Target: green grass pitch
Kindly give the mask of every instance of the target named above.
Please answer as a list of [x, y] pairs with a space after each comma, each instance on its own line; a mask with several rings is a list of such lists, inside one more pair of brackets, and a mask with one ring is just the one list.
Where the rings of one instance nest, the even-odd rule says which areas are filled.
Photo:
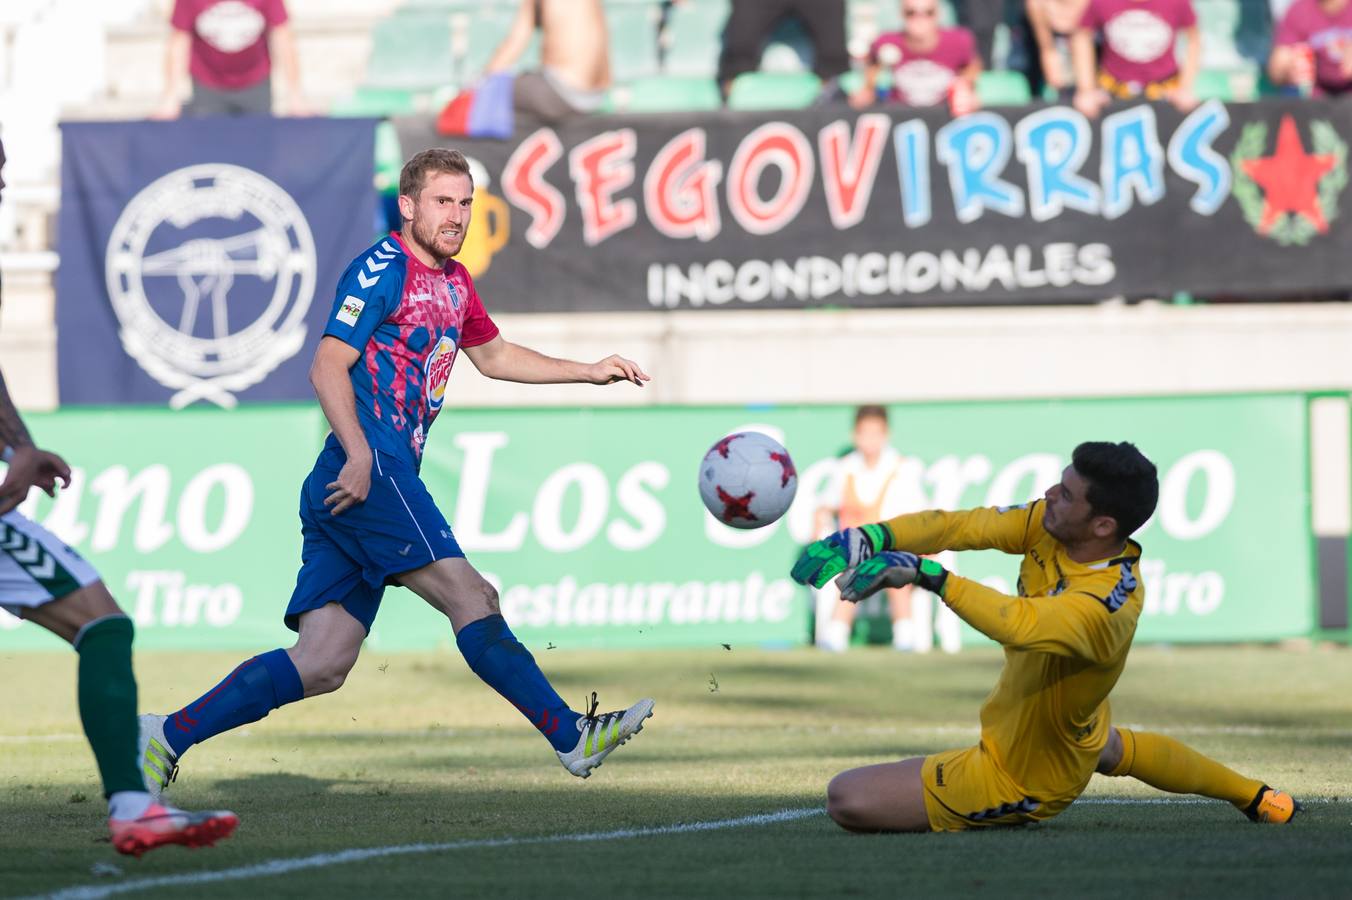
[[[736, 647], [676, 652], [591, 652], [532, 649], [562, 694], [576, 705], [594, 688], [606, 710], [647, 695], [657, 699], [655, 718], [584, 783], [567, 775], [545, 743], [516, 712], [475, 678], [455, 652], [364, 656], [340, 693], [298, 704], [190, 752], [171, 796], [186, 808], [231, 807], [243, 820], [235, 837], [213, 849], [164, 848], [138, 861], [117, 856], [108, 845], [92, 756], [79, 736], [72, 653], [0, 653], [0, 773], [0, 896], [22, 896], [82, 886], [127, 890], [127, 896], [261, 897], [446, 896], [771, 897], [947, 895], [1182, 897], [1349, 896], [1352, 892], [1352, 702], [1352, 654], [1343, 649], [1283, 650], [1269, 648], [1137, 649], [1113, 698], [1115, 723], [1165, 731], [1239, 769], [1311, 800], [1305, 815], [1286, 828], [1256, 826], [1222, 803], [1177, 802], [1130, 779], [1095, 778], [1084, 800], [1056, 819], [1036, 827], [954, 835], [853, 836], [818, 814], [714, 830], [615, 836], [583, 842], [558, 838], [822, 807], [826, 782], [841, 769], [971, 744], [978, 710], [1002, 663], [993, 649], [921, 657], [868, 648], [838, 658], [806, 650], [773, 652]], [[241, 658], [233, 654], [144, 653], [137, 659], [142, 708], [165, 712], [195, 697]], [[269, 862], [358, 849], [459, 842], [459, 847], [325, 864], [292, 872], [135, 888], [138, 879], [235, 871]]]

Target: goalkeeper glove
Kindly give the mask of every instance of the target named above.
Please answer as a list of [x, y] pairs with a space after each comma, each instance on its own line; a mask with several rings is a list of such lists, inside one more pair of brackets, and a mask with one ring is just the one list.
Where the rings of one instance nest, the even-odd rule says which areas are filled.
[[891, 546], [891, 532], [884, 524], [871, 524], [856, 528], [846, 528], [806, 546], [791, 571], [791, 576], [796, 582], [820, 588], [838, 574], [856, 566]]
[[912, 584], [941, 595], [948, 575], [947, 570], [936, 561], [919, 557], [915, 554], [902, 551], [884, 551], [847, 570], [839, 581], [841, 598], [854, 603], [886, 588], [897, 588]]

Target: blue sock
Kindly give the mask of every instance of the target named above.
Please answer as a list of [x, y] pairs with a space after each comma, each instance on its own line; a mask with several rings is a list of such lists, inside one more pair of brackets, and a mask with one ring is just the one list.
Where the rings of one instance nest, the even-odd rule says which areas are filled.
[[165, 725], [165, 736], [172, 750], [179, 755], [192, 746], [225, 731], [262, 719], [272, 710], [303, 698], [303, 688], [300, 676], [285, 650], [277, 649], [244, 661], [222, 681], [204, 695], [170, 716]]
[[579, 740], [575, 724], [582, 716], [572, 711], [552, 687], [525, 646], [517, 640], [500, 614], [495, 614], [471, 623], [463, 628], [456, 637], [457, 645], [472, 670], [486, 683], [516, 707], [549, 741], [557, 751], [565, 752], [574, 748]]

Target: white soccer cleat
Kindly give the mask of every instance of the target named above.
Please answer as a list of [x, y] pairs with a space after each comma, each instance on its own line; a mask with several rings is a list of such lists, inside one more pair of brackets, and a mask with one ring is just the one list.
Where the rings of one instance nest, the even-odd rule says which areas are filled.
[[152, 714], [141, 714], [139, 718], [139, 742], [138, 763], [147, 792], [158, 800], [170, 783], [176, 780], [178, 755], [173, 752], [165, 738], [163, 727], [168, 717]]
[[587, 778], [609, 753], [643, 729], [643, 721], [652, 715], [654, 704], [653, 699], [644, 699], [625, 710], [596, 714], [597, 694], [592, 692], [589, 712], [577, 721], [577, 725], [580, 735], [577, 745], [568, 753], [556, 752], [565, 768], [572, 774], [581, 778]]

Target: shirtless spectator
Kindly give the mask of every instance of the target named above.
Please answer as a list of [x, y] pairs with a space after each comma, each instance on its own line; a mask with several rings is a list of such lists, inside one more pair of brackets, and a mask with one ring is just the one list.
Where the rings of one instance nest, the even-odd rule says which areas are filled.
[[513, 85], [513, 106], [517, 112], [535, 116], [544, 122], [557, 122], [577, 115], [595, 112], [602, 106], [611, 83], [607, 26], [600, 0], [521, 0], [515, 19], [506, 37], [493, 54], [486, 69], [488, 75], [510, 72], [526, 49], [535, 30], [542, 31], [540, 70], [518, 74]]
[[[273, 107], [271, 81], [273, 57], [279, 62], [286, 88], [283, 110], [288, 115], [308, 115], [311, 111], [300, 90], [300, 69], [294, 39], [283, 0], [175, 0], [171, 17], [172, 30], [166, 52], [166, 81], [163, 95], [151, 118], [160, 119], [225, 115], [270, 115]], [[190, 79], [192, 88], [191, 100], [183, 103], [184, 87]]]
[[[1071, 37], [1082, 19], [1088, 0], [1026, 0], [1026, 14], [1037, 48], [1036, 71], [1040, 72], [1040, 80], [1053, 87], [1063, 102], [1070, 102], [1075, 86], [1074, 75], [1069, 62]], [[1038, 80], [1030, 76], [1030, 83]], [[1035, 92], [1040, 85], [1033, 84]]]
[[[1201, 50], [1196, 17], [1190, 0], [1090, 0], [1071, 42], [1076, 85], [1074, 107], [1089, 118], [1097, 117], [1107, 103], [1114, 99], [1167, 100], [1184, 113], [1198, 105], [1192, 90], [1200, 64]], [[1180, 67], [1176, 57], [1176, 40], [1180, 34], [1186, 39], [1185, 59]], [[1102, 37], [1101, 55], [1096, 68], [1094, 43], [1096, 34]]]
[[1352, 90], [1352, 0], [1295, 0], [1287, 10], [1275, 32], [1274, 47], [1269, 60], [1269, 76], [1275, 84], [1296, 86], [1304, 92], [1319, 96], [1333, 96], [1345, 94]]
[[937, 0], [904, 0], [901, 4], [905, 30], [901, 32], [887, 32], [877, 38], [870, 49], [863, 85], [850, 97], [851, 105], [857, 108], [869, 107], [877, 98], [879, 77], [884, 69], [890, 71], [892, 84], [884, 99], [914, 107], [936, 106], [948, 101], [955, 115], [977, 109], [975, 82], [983, 67], [971, 32], [961, 27], [944, 28], [939, 25], [939, 8]]

